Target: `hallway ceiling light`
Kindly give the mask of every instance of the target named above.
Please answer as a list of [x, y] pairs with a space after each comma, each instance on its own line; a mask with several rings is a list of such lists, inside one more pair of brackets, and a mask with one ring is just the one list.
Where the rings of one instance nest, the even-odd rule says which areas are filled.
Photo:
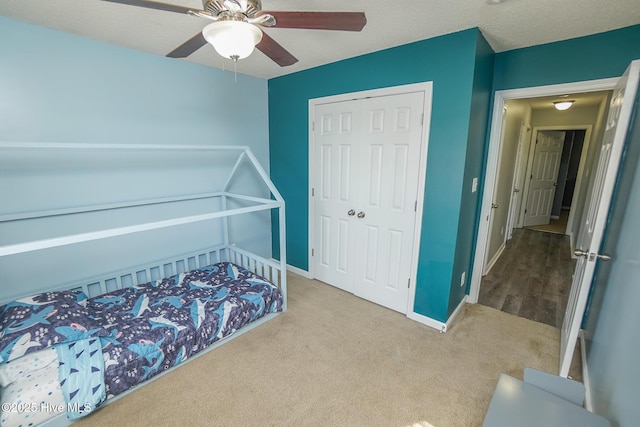
[[557, 110], [562, 111], [567, 110], [571, 107], [574, 102], [575, 101], [572, 100], [568, 101], [560, 101], [554, 102], [554, 105]]

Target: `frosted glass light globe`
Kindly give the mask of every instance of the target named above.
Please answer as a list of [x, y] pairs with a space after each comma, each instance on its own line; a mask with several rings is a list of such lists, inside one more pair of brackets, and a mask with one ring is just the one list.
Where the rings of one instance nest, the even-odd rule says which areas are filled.
[[236, 60], [246, 58], [253, 52], [255, 45], [261, 41], [262, 37], [262, 31], [254, 25], [246, 22], [229, 20], [227, 21], [220, 21], [209, 24], [202, 31], [204, 38], [214, 47], [218, 54], [226, 58]]

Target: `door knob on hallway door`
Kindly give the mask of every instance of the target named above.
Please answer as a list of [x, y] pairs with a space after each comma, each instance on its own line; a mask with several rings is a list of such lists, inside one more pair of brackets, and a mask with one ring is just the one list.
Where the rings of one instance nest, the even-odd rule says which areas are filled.
[[357, 216], [359, 218], [363, 218], [365, 217], [365, 213], [362, 211], [358, 213]]
[[589, 254], [589, 250], [585, 251], [581, 249], [576, 249], [573, 254], [579, 257], [585, 257]]
[[611, 257], [607, 254], [598, 254], [592, 253], [590, 254], [588, 250], [586, 251], [580, 250], [582, 249], [578, 249], [574, 251], [574, 255], [585, 257], [589, 256], [589, 261], [594, 261], [595, 257], [603, 261], [610, 261]]
[[492, 210], [493, 209], [497, 209], [498, 207], [498, 205], [493, 203], [491, 205]]
[[351, 209], [352, 210], [349, 210], [347, 214], [350, 216], [356, 215], [355, 214], [355, 210]]

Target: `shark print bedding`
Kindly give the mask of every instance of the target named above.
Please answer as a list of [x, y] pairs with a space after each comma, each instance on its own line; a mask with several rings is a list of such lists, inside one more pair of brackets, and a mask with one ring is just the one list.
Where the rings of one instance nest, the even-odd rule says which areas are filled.
[[[6, 425], [5, 408], [16, 404], [5, 402], [9, 388], [20, 388], [20, 400], [29, 399], [21, 382], [52, 369], [58, 370], [59, 384], [53, 384], [54, 391], [49, 393], [58, 405], [61, 393], [67, 405], [77, 409], [68, 413], [69, 419], [85, 415], [98, 406], [104, 397], [110, 398], [186, 360], [215, 342], [226, 337], [247, 324], [271, 312], [282, 311], [283, 297], [277, 287], [260, 276], [231, 263], [218, 263], [167, 278], [89, 298], [80, 291], [49, 292], [15, 301], [0, 307], [0, 378], [4, 383], [2, 425]], [[41, 355], [55, 348], [58, 356], [53, 363], [48, 355], [45, 364]], [[47, 397], [38, 397], [36, 405], [48, 404]], [[31, 414], [31, 422], [36, 420], [35, 414]]]
[[87, 306], [97, 321], [109, 332], [109, 336], [102, 338], [105, 369], [106, 396], [112, 397], [145, 380], [185, 360], [215, 342], [230, 335], [238, 329], [268, 313], [282, 310], [282, 295], [273, 284], [247, 270], [230, 263], [220, 263], [161, 280], [124, 289], [88, 300]]

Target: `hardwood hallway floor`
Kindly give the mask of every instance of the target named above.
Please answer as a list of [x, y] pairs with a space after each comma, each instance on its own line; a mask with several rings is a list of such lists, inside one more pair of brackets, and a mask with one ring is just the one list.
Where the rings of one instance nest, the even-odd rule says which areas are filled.
[[525, 229], [516, 229], [499, 259], [487, 275], [482, 278], [479, 299], [479, 303], [522, 317], [561, 328], [576, 261], [571, 258], [569, 236]]

